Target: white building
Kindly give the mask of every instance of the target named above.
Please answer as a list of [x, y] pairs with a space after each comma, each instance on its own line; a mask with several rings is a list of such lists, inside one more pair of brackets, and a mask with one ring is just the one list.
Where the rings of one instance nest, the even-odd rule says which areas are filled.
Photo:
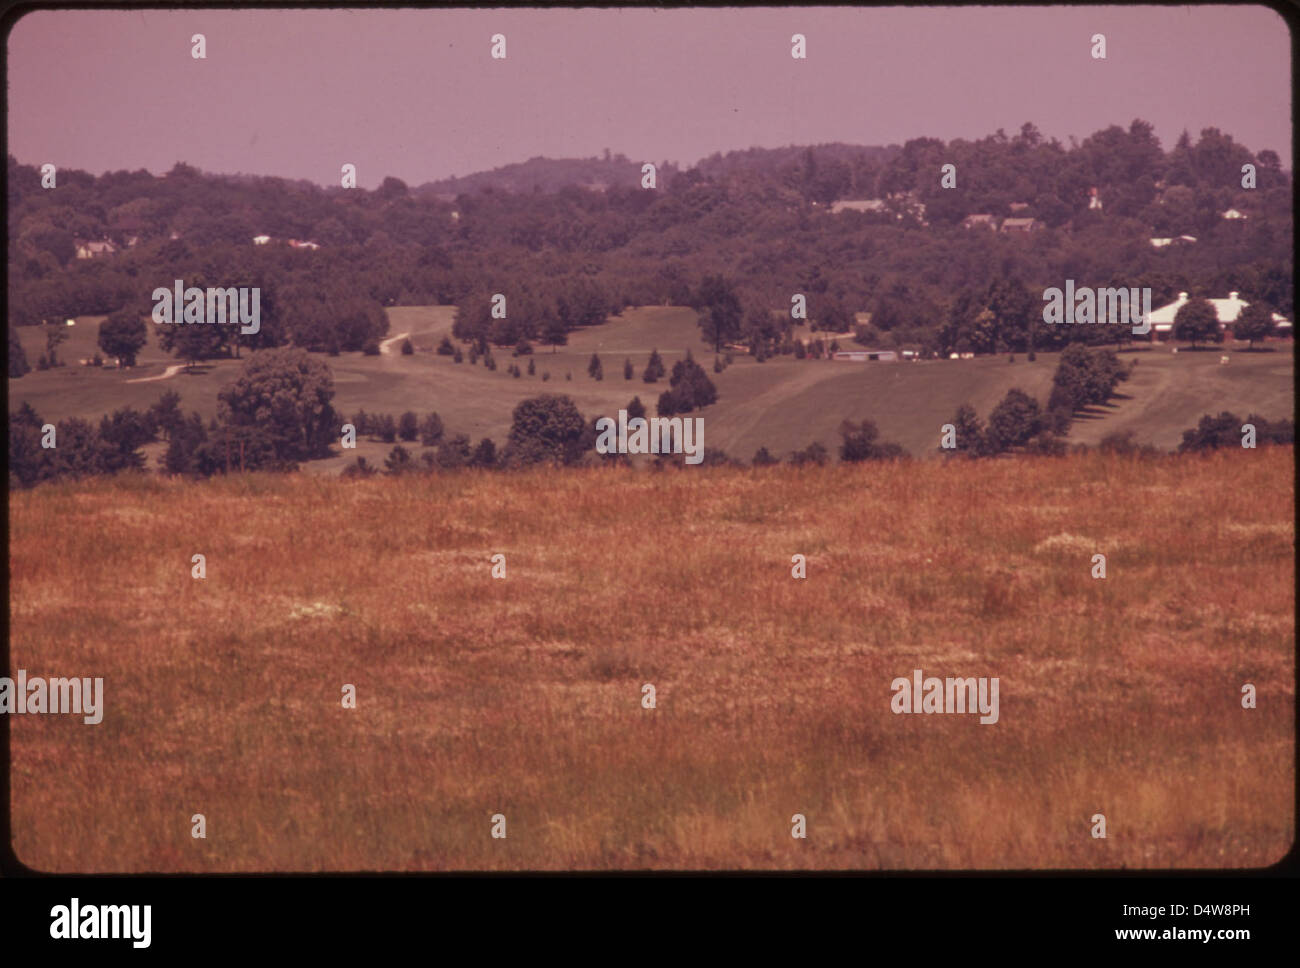
[[1185, 244], [1195, 243], [1197, 238], [1187, 235], [1183, 235], [1175, 238], [1152, 238], [1149, 240], [1151, 245], [1156, 248], [1166, 247], [1173, 244]]
[[[1157, 339], [1169, 338], [1172, 334], [1174, 320], [1178, 312], [1189, 300], [1189, 293], [1180, 291], [1177, 301], [1152, 310], [1149, 316], [1153, 337]], [[1239, 293], [1235, 291], [1229, 293], [1228, 298], [1212, 298], [1208, 300], [1215, 311], [1221, 332], [1234, 323], [1249, 303], [1239, 298]], [[1273, 318], [1280, 335], [1290, 335], [1292, 323], [1278, 313], [1274, 313]]]

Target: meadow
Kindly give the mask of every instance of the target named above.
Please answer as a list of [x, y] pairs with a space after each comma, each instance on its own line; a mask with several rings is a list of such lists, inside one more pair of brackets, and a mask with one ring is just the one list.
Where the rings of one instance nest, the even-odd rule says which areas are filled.
[[[762, 363], [742, 354], [720, 374], [712, 373], [712, 350], [701, 343], [693, 310], [681, 307], [636, 307], [600, 325], [574, 332], [563, 348], [535, 347], [535, 375], [526, 375], [528, 357], [513, 358], [509, 349], [496, 349], [497, 371], [434, 354], [434, 347], [450, 331], [456, 307], [390, 307], [390, 339], [408, 333], [417, 352], [402, 357], [397, 339], [379, 356], [349, 353], [323, 358], [334, 373], [336, 411], [349, 418], [362, 408], [370, 413], [439, 412], [448, 431], [505, 443], [515, 405], [541, 393], [568, 393], [584, 416], [614, 415], [636, 395], [651, 412], [667, 381], [647, 385], [640, 378], [652, 350], [657, 347], [668, 368], [690, 348], [718, 387], [719, 401], [705, 410], [705, 446], [747, 462], [761, 446], [780, 458], [817, 440], [834, 452], [842, 420], [875, 420], [884, 439], [897, 441], [915, 456], [935, 456], [941, 427], [967, 402], [984, 418], [1010, 388], [1019, 387], [1046, 404], [1059, 353], [1040, 353], [1033, 364], [1020, 354], [1012, 364], [1003, 356], [890, 364], [775, 358]], [[1170, 346], [1143, 347], [1120, 358], [1140, 364], [1113, 402], [1076, 418], [1069, 441], [1096, 445], [1108, 432], [1133, 430], [1137, 442], [1172, 450], [1203, 414], [1227, 410], [1281, 420], [1294, 412], [1293, 342], [1269, 342], [1266, 352], [1243, 352], [1245, 345], [1173, 354]], [[146, 409], [167, 389], [181, 394], [183, 409], [214, 417], [219, 389], [238, 374], [239, 360], [210, 361], [196, 372], [148, 382], [126, 381], [160, 375], [176, 361], [156, 347], [156, 324], [150, 324], [150, 342], [133, 370], [117, 371], [75, 366], [78, 357], [93, 355], [99, 317], [81, 317], [60, 353], [72, 365], [8, 381], [11, 410], [27, 400], [45, 419], [93, 418], [125, 405]], [[362, 439], [356, 448], [307, 466], [312, 473], [337, 473], [361, 455], [378, 466], [393, 446]], [[30, 362], [45, 346], [38, 326], [19, 329]], [[598, 382], [586, 374], [591, 353], [601, 355], [605, 378]], [[164, 444], [145, 448], [152, 467]], [[624, 380], [623, 361], [632, 359], [635, 378]], [[526, 371], [518, 380], [506, 372], [512, 361]], [[1222, 352], [1230, 355], [1229, 365], [1218, 364]]]
[[[815, 467], [539, 470], [350, 480], [306, 474], [236, 476], [199, 483], [144, 475], [45, 486], [9, 494], [11, 667], [36, 675], [104, 676], [106, 712], [98, 727], [69, 716], [11, 716], [13, 850], [27, 866], [53, 872], [410, 870], [1251, 868], [1275, 863], [1294, 843], [1294, 453], [1290, 447], [1138, 460], [1104, 455]], [[1000, 717], [892, 714], [890, 682], [919, 668], [928, 676], [1000, 677]], [[206, 579], [191, 578], [193, 554], [206, 554]], [[806, 817], [807, 839], [791, 838], [792, 815]], [[341, 707], [343, 684], [356, 686], [357, 709]], [[793, 554], [807, 556], [807, 578], [792, 578]], [[1258, 708], [1241, 707], [1245, 683], [1258, 689]], [[206, 817], [207, 839], [190, 837], [195, 813]], [[1107, 555], [1107, 577], [1091, 577], [1096, 553]], [[493, 815], [506, 816], [507, 837], [491, 837]], [[505, 554], [506, 577], [492, 578], [492, 555]], [[656, 708], [642, 708], [643, 685], [655, 685]], [[1092, 837], [1095, 814], [1105, 814], [1107, 838]]]

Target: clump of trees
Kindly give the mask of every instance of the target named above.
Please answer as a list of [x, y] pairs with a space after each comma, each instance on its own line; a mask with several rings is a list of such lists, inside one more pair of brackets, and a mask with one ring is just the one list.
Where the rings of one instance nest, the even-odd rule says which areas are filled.
[[939, 450], [948, 457], [960, 456], [974, 458], [995, 456], [1011, 452], [1027, 452], [1045, 454], [1063, 453], [1066, 448], [1049, 416], [1043, 413], [1036, 399], [1018, 388], [1012, 388], [990, 412], [986, 425], [981, 423], [974, 409], [968, 403], [960, 406], [951, 421], [952, 429], [941, 437]]
[[1074, 413], [1089, 406], [1105, 404], [1113, 396], [1119, 383], [1128, 379], [1129, 372], [1119, 360], [1114, 350], [1090, 350], [1077, 343], [1072, 343], [1062, 352], [1053, 379], [1053, 387], [1047, 403], [1047, 427], [1059, 435], [1067, 433]]
[[1255, 444], [1294, 444], [1294, 422], [1286, 419], [1271, 421], [1252, 413], [1244, 421], [1231, 412], [1224, 411], [1216, 415], [1205, 414], [1200, 420], [1197, 426], [1183, 432], [1179, 452], [1203, 452], [1223, 448], [1242, 448], [1245, 433], [1242, 426], [1249, 423], [1255, 427]]
[[688, 413], [696, 409], [701, 409], [714, 403], [718, 397], [716, 388], [704, 369], [694, 360], [689, 348], [685, 359], [675, 362], [670, 378], [670, 388], [659, 396], [656, 410], [661, 417]]
[[839, 428], [842, 439], [840, 450], [841, 461], [853, 463], [872, 460], [895, 459], [908, 456], [906, 451], [900, 444], [879, 440], [879, 432], [875, 423], [869, 420], [864, 420], [858, 423], [846, 419]]

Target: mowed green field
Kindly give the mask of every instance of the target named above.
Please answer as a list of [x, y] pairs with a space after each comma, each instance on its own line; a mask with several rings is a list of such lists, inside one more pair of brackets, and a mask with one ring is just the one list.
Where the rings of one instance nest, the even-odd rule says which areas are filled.
[[[358, 412], [438, 411], [448, 431], [505, 443], [513, 409], [521, 400], [545, 392], [569, 394], [584, 416], [614, 415], [636, 395], [651, 409], [668, 382], [647, 385], [639, 378], [652, 350], [658, 348], [669, 369], [689, 349], [709, 369], [713, 351], [701, 342], [693, 311], [682, 307], [636, 307], [598, 327], [572, 333], [567, 347], [537, 347], [534, 376], [512, 377], [505, 368], [515, 361], [526, 371], [527, 357], [513, 358], [509, 350], [496, 350], [497, 371], [434, 354], [434, 347], [451, 328], [455, 306], [389, 308], [390, 336], [380, 357], [351, 353], [326, 359], [334, 374], [336, 409], [347, 418]], [[972, 404], [983, 419], [1009, 388], [1017, 387], [1046, 402], [1058, 354], [1042, 353], [1034, 363], [1000, 356], [971, 360], [865, 363], [778, 359], [759, 364], [744, 354], [715, 379], [720, 401], [703, 411], [706, 447], [748, 461], [762, 445], [778, 457], [817, 441], [834, 450], [842, 420], [872, 419], [885, 436], [919, 457], [935, 451], [942, 426], [963, 402]], [[1268, 343], [1269, 352], [1244, 352], [1244, 345], [1193, 353], [1160, 346], [1121, 355], [1139, 364], [1115, 401], [1075, 421], [1070, 440], [1092, 445], [1112, 431], [1134, 430], [1137, 441], [1170, 450], [1204, 413], [1224, 410], [1279, 419], [1294, 412], [1293, 343]], [[93, 418], [122, 406], [147, 407], [167, 388], [181, 393], [183, 409], [214, 416], [218, 391], [237, 374], [241, 361], [216, 361], [196, 373], [143, 382], [129, 382], [162, 375], [175, 361], [157, 347], [154, 325], [137, 367], [127, 372], [76, 366], [77, 358], [93, 356], [100, 317], [80, 317], [59, 353], [71, 365], [9, 381], [10, 408], [27, 401], [46, 419]], [[379, 463], [393, 445], [362, 441], [355, 450], [309, 465], [313, 472], [336, 473], [359, 455]], [[44, 334], [38, 327], [19, 330], [30, 362], [43, 350]], [[592, 352], [601, 354], [605, 378], [598, 382], [586, 374]], [[399, 354], [401, 336], [409, 335], [417, 352], [410, 357]], [[624, 380], [623, 361], [632, 359], [635, 378]]]

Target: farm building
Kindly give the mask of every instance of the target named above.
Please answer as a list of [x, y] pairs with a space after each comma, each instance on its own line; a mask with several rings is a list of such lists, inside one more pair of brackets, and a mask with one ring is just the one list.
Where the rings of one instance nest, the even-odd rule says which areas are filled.
[[1221, 218], [1229, 220], [1241, 220], [1249, 218], [1246, 214], [1234, 208], [1231, 208], [1221, 214]]
[[[1178, 312], [1189, 300], [1189, 293], [1180, 291], [1177, 301], [1152, 310], [1149, 317], [1154, 339], [1166, 339], [1171, 337], [1175, 318]], [[1230, 328], [1242, 311], [1249, 303], [1239, 298], [1239, 293], [1234, 291], [1229, 293], [1228, 298], [1212, 298], [1208, 300], [1216, 312], [1220, 330], [1230, 336]], [[1273, 318], [1278, 330], [1279, 335], [1291, 335], [1293, 325], [1283, 316], [1274, 312]]]
[[1041, 227], [1041, 223], [1037, 219], [1031, 218], [1008, 218], [1003, 221], [1000, 229], [1002, 233], [1013, 234], [1017, 233], [1028, 234], [1036, 231]]
[[107, 256], [116, 252], [116, 248], [110, 241], [89, 241], [76, 243], [76, 259], [89, 259]]
[[985, 227], [996, 231], [998, 227], [997, 221], [993, 215], [989, 214], [973, 214], [966, 217], [962, 223], [963, 227], [969, 229], [975, 227]]
[[836, 360], [842, 360], [862, 362], [868, 361], [891, 362], [897, 362], [899, 358], [897, 351], [891, 350], [848, 350], [835, 352], [832, 358]]
[[1195, 243], [1197, 239], [1189, 235], [1184, 235], [1174, 238], [1151, 238], [1149, 241], [1153, 248], [1161, 248], [1177, 244], [1186, 244]]
[[846, 211], [852, 211], [883, 214], [886, 209], [884, 199], [869, 199], [867, 200], [841, 200], [833, 202], [831, 206], [831, 213], [836, 214]]

